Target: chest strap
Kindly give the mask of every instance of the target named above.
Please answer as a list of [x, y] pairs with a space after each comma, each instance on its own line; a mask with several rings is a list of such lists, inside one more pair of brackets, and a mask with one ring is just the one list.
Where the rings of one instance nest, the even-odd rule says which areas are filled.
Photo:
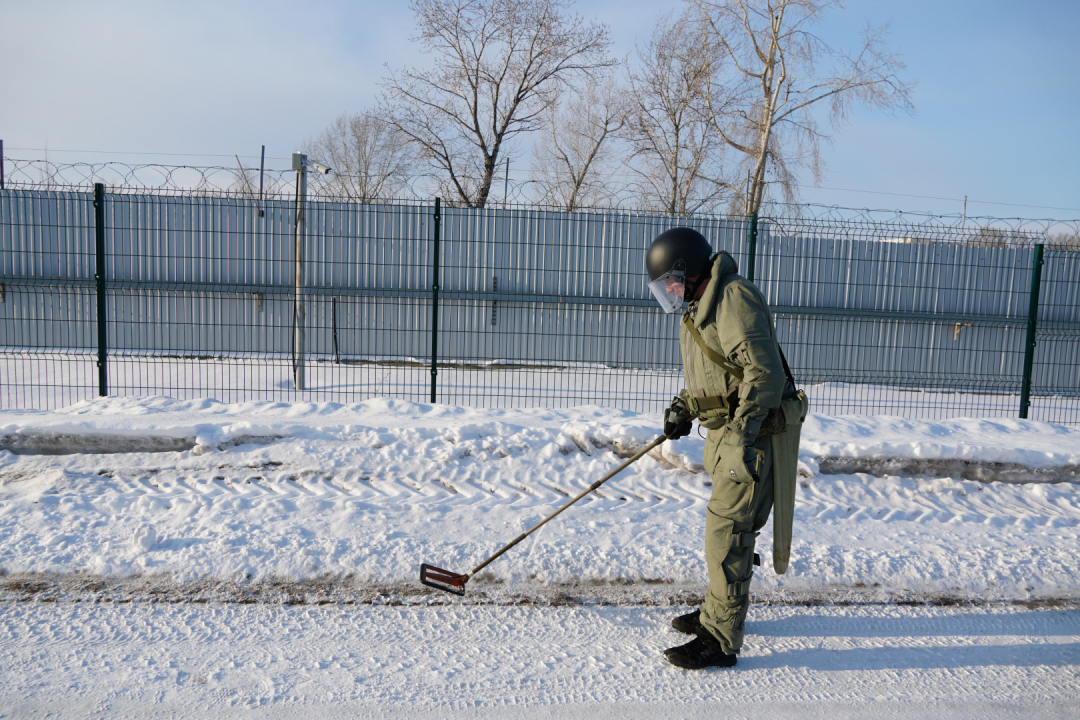
[[688, 408], [692, 413], [697, 414], [706, 411], [728, 407], [728, 402], [724, 397], [718, 396], [706, 396], [704, 397], [685, 397], [684, 400]]

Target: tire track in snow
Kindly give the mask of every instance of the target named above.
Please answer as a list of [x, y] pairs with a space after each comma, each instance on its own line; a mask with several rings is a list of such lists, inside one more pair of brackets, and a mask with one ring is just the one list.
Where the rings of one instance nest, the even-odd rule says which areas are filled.
[[[151, 475], [109, 471], [63, 490], [63, 494], [89, 501], [114, 497], [130, 505], [145, 496], [174, 500], [185, 496], [209, 498], [213, 503], [232, 497], [257, 501], [272, 497], [289, 499], [312, 498], [338, 504], [354, 499], [385, 499], [393, 501], [431, 501], [454, 506], [500, 503], [524, 507], [545, 506], [553, 508], [581, 490], [568, 488], [563, 482], [535, 477], [499, 478], [487, 482], [469, 474], [457, 479], [428, 474], [427, 480], [413, 479], [409, 473], [388, 472], [349, 488], [333, 473], [304, 478], [305, 472], [280, 462], [269, 477], [234, 473], [231, 468], [221, 468], [209, 479], [191, 477], [190, 471], [160, 470]], [[876, 478], [869, 485], [854, 476], [825, 475], [802, 481], [796, 503], [802, 515], [824, 521], [863, 518], [886, 523], [896, 521], [948, 523], [963, 519], [991, 522], [1008, 510], [1007, 522], [1041, 525], [1080, 525], [1080, 497], [1074, 484], [1038, 485], [1033, 492], [1026, 486], [955, 481], [948, 489], [910, 479]], [[613, 480], [593, 500], [613, 507], [629, 501], [647, 508], [666, 508], [672, 511], [703, 505], [708, 499], [708, 489], [703, 483], [700, 489], [685, 486], [686, 471], [668, 470]], [[987, 492], [999, 502], [988, 502]]]
[[[526, 506], [554, 505], [573, 496], [607, 468], [607, 458], [618, 458], [630, 451], [573, 430], [573, 447], [560, 447], [540, 472], [535, 457], [540, 445], [551, 446], [551, 436], [495, 438], [487, 428], [460, 428], [431, 439], [412, 438], [409, 430], [363, 433], [343, 442], [322, 441], [349, 467], [318, 470], [285, 459], [269, 460], [270, 451], [287, 449], [291, 441], [309, 454], [311, 441], [282, 439], [271, 446], [242, 451], [231, 449], [185, 460], [185, 468], [161, 468], [157, 456], [145, 453], [97, 456], [98, 474], [91, 482], [81, 481], [62, 492], [88, 498], [116, 492], [133, 502], [141, 495], [164, 494], [177, 498], [175, 490], [216, 500], [228, 495], [254, 499], [270, 493], [289, 499], [311, 497], [338, 504], [367, 494], [398, 501], [431, 500], [451, 506], [504, 503]], [[913, 479], [888, 476], [864, 480], [867, 475], [819, 475], [801, 482], [796, 503], [804, 515], [822, 520], [861, 518], [945, 523], [980, 515], [986, 523], [1007, 514], [1006, 521], [1040, 525], [1080, 525], [1080, 486], [1066, 483], [1027, 486], [938, 478]], [[627, 501], [647, 507], [674, 511], [708, 502], [708, 476], [653, 462], [632, 468], [597, 492], [598, 501], [613, 506]], [[367, 470], [354, 489], [342, 485], [342, 476]], [[109, 463], [155, 464], [141, 472], [134, 467], [109, 468]], [[444, 460], [424, 468], [423, 460], [438, 456]], [[202, 475], [193, 474], [197, 465], [205, 465]], [[983, 499], [987, 491], [995, 498], [992, 503]], [[406, 469], [419, 463], [419, 471]]]
[[[380, 448], [345, 443], [330, 437], [177, 457], [173, 466], [151, 454], [7, 458], [0, 508], [0, 567], [17, 573], [175, 574], [185, 581], [206, 578], [357, 576], [394, 584], [414, 575], [416, 561], [467, 568], [552, 511], [616, 464], [616, 453], [589, 445], [589, 455], [536, 430], [532, 436], [512, 442], [460, 436], [456, 443], [405, 442], [405, 433], [379, 433]], [[1080, 521], [1080, 499], [1076, 485], [994, 485], [946, 479], [821, 475], [802, 479], [797, 500], [797, 551], [792, 572], [781, 578], [763, 572], [754, 583], [765, 592], [782, 586], [796, 590], [883, 583], [883, 591], [1017, 598], [1075, 596], [1075, 527]], [[512, 554], [493, 567], [494, 579], [511, 585], [532, 576], [538, 584], [638, 583], [647, 578], [688, 584], [702, 578], [701, 517], [711, 489], [707, 476], [645, 458], [536, 537], [527, 554]], [[942, 542], [953, 549], [944, 555], [935, 547]], [[769, 526], [758, 543], [770, 543]], [[158, 541], [144, 540], [152, 528]]]

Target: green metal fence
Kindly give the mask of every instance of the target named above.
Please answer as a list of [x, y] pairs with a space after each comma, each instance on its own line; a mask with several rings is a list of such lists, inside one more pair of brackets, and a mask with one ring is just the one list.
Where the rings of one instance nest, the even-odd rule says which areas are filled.
[[1060, 237], [1074, 237], [1076, 224], [950, 218], [804, 207], [790, 217], [664, 217], [618, 209], [568, 213], [524, 205], [472, 209], [416, 200], [362, 205], [322, 198], [298, 208], [296, 200], [208, 192], [147, 193], [142, 187], [47, 191], [10, 185], [0, 193], [0, 408], [53, 408], [102, 394], [351, 402], [379, 396], [485, 407], [560, 407], [594, 404], [657, 412], [682, 385], [675, 318], [662, 314], [645, 289], [643, 254], [654, 235], [676, 224], [692, 225], [752, 274], [773, 307], [780, 339], [817, 412], [922, 417], [1023, 417], [1060, 423], [1080, 423], [1080, 253], [1061, 248]]

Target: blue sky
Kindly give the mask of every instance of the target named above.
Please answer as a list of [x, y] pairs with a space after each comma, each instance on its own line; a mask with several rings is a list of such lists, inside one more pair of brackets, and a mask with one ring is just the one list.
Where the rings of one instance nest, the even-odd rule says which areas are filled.
[[[285, 167], [288, 154], [342, 112], [371, 106], [387, 63], [393, 67], [424, 60], [410, 40], [414, 28], [406, 4], [312, 0], [305, 2], [178, 2], [101, 0], [97, 3], [0, 0], [0, 40], [6, 57], [0, 79], [0, 134], [9, 157], [40, 158], [48, 145], [50, 159], [151, 161], [173, 164], [229, 164], [233, 153], [256, 157], [263, 143], [276, 166]], [[845, 11], [831, 13], [819, 31], [832, 45], [854, 45], [865, 23], [891, 22], [891, 41], [908, 65], [907, 77], [916, 80], [914, 116], [858, 111], [825, 150], [828, 169], [819, 189], [805, 179], [803, 201], [849, 206], [959, 213], [966, 194], [969, 216], [1080, 218], [1080, 145], [1075, 128], [1080, 112], [1080, 80], [1074, 47], [1080, 24], [1080, 2], [982, 0], [850, 0]], [[680, 8], [678, 1], [590, 0], [577, 3], [578, 12], [609, 24], [617, 55], [632, 52], [636, 40], [647, 38], [659, 14]], [[510, 175], [525, 172], [524, 160]]]

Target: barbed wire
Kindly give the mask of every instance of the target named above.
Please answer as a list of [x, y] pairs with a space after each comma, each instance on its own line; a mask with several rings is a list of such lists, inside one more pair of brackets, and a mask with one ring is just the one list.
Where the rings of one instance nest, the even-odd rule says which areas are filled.
[[5, 158], [5, 186], [11, 189], [90, 191], [96, 183], [103, 183], [112, 194], [205, 195], [250, 198], [260, 198], [260, 181], [263, 199], [291, 199], [295, 193], [295, 174], [290, 170], [264, 170], [261, 179], [259, 169], [236, 167], [202, 167], [186, 165], [135, 164], [117, 162], [87, 162], [59, 163], [46, 160], [29, 160]]
[[[872, 239], [908, 243], [957, 242], [1005, 246], [1029, 246], [1040, 242], [1070, 250], [1080, 250], [1080, 220], [1008, 218], [810, 204], [772, 204], [762, 218], [761, 229], [774, 235]], [[296, 192], [296, 173], [290, 169], [263, 169], [248, 167], [173, 165], [114, 162], [80, 162], [64, 163], [29, 159], [3, 158], [6, 189], [91, 192], [95, 183], [103, 183], [109, 193], [231, 198], [269, 201], [294, 200]], [[433, 195], [429, 188], [418, 188], [424, 177], [402, 184], [394, 197], [363, 198], [357, 190], [359, 179], [347, 175], [308, 173], [308, 198], [315, 200], [406, 204], [429, 203]], [[565, 208], [538, 203], [532, 198], [534, 182], [499, 179], [492, 186], [503, 194], [490, 198], [485, 207], [500, 209], [526, 209], [559, 211]], [[584, 212], [614, 212], [655, 216], [663, 213], [656, 209], [633, 207], [628, 199], [608, 207], [580, 208]], [[442, 198], [446, 207], [463, 207], [467, 204], [449, 197]], [[719, 212], [695, 213], [696, 218], [721, 218]]]
[[[10, 189], [73, 191], [92, 191], [95, 183], [103, 183], [111, 194], [145, 194], [187, 196], [210, 196], [232, 198], [274, 200], [294, 200], [296, 191], [296, 173], [291, 169], [262, 169], [244, 166], [206, 166], [111, 162], [84, 162], [60, 163], [47, 160], [30, 160], [5, 157], [5, 186]], [[365, 197], [357, 191], [361, 178], [337, 173], [308, 173], [308, 197], [312, 199], [338, 200], [352, 202], [429, 201], [433, 194], [416, 189], [420, 178], [401, 184], [402, 192], [376, 198]], [[507, 198], [500, 198], [497, 202], [511, 204], [527, 204], [526, 183], [507, 184], [514, 194]], [[446, 198], [448, 206], [462, 204]]]
[[1040, 243], [1071, 250], [1080, 250], [1080, 220], [1066, 220], [1043, 218], [996, 217], [866, 208], [851, 208], [813, 204], [787, 205], [773, 211], [767, 219], [769, 232], [785, 236], [808, 236], [842, 238], [865, 237], [870, 230], [875, 240], [916, 244], [955, 242], [993, 246], [1025, 247]]

